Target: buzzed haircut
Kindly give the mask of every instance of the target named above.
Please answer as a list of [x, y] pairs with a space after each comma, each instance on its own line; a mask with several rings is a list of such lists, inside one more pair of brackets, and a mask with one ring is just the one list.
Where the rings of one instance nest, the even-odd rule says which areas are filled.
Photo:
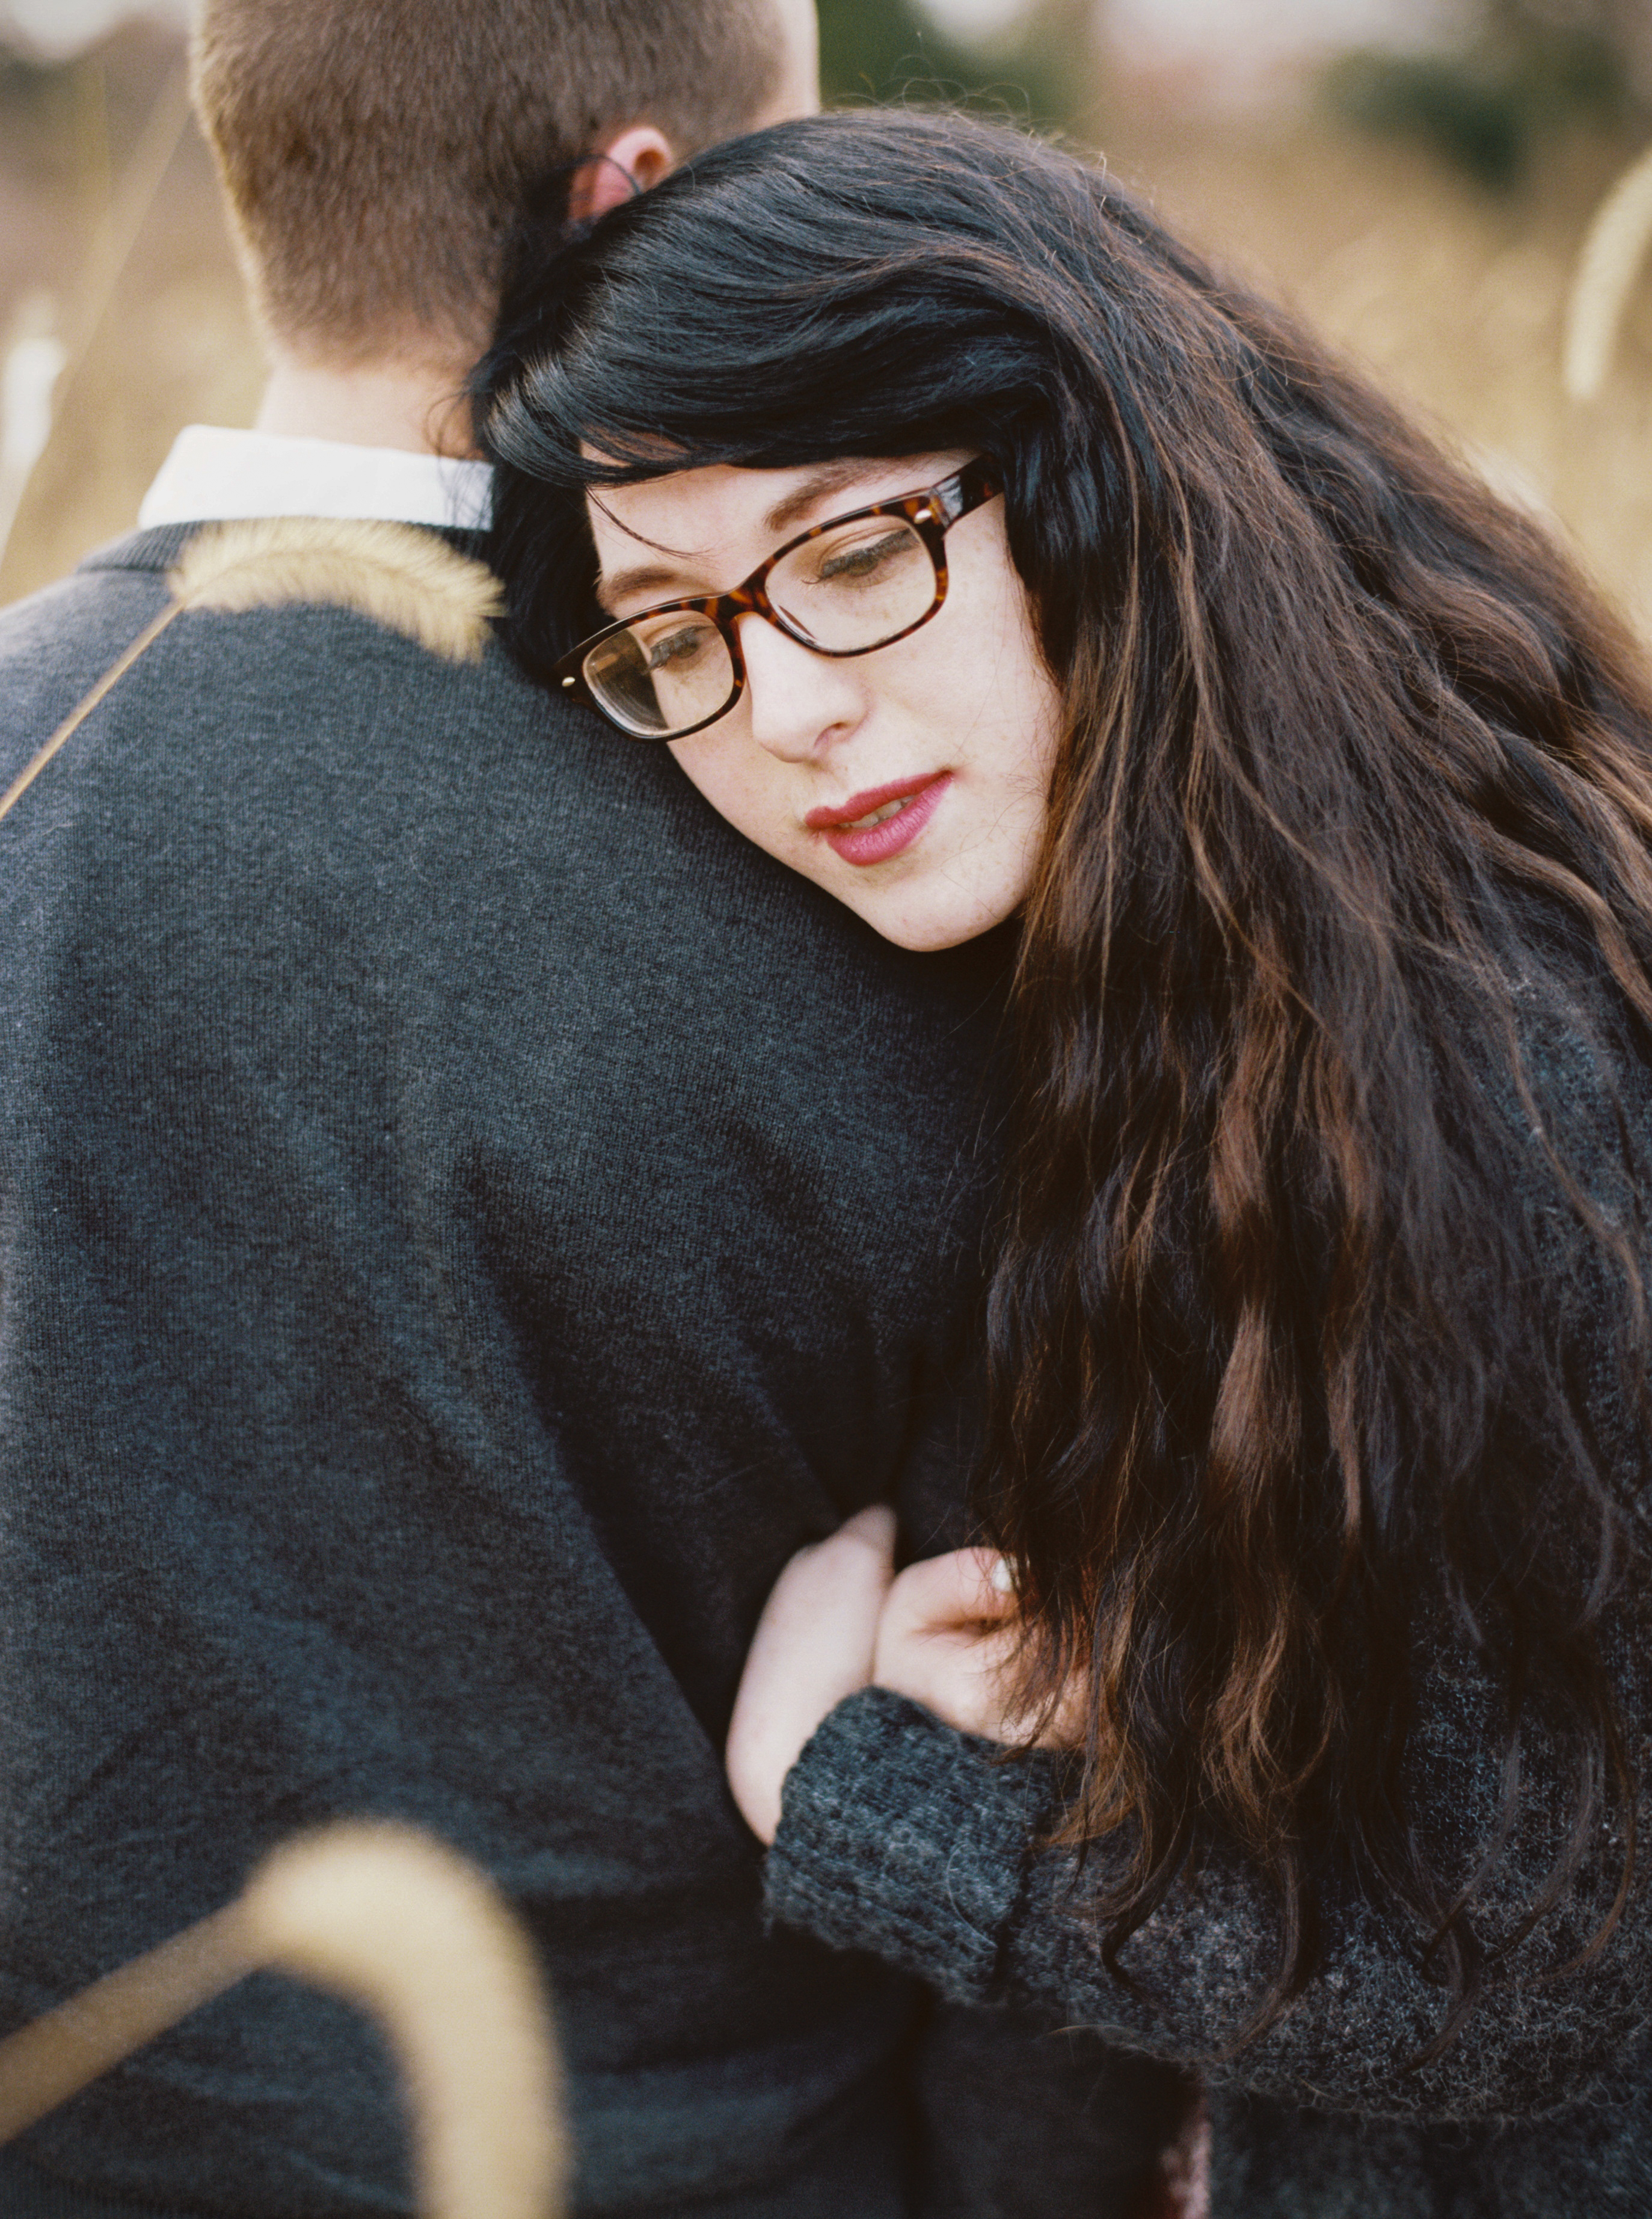
[[218, 159], [260, 314], [273, 334], [320, 361], [343, 365], [393, 350], [424, 354], [481, 344], [490, 326], [506, 244], [525, 202], [605, 135], [633, 121], [655, 124], [680, 158], [746, 128], [779, 90], [786, 61], [786, 17], [778, 0], [203, 0], [194, 42], [196, 107]]

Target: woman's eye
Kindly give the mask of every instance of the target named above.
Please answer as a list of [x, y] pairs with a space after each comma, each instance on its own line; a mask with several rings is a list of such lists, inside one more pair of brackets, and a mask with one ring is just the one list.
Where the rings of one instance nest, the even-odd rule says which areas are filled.
[[856, 582], [877, 577], [910, 547], [910, 534], [903, 527], [871, 540], [832, 549], [821, 558], [817, 573], [818, 582]]
[[703, 650], [705, 641], [705, 628], [697, 625], [666, 633], [643, 643], [647, 667], [652, 672], [689, 662]]

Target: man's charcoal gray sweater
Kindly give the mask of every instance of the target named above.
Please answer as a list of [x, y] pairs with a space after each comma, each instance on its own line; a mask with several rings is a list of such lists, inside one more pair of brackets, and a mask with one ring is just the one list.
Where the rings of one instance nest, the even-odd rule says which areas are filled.
[[[793, 1549], [894, 1489], [920, 1543], [956, 1507], [960, 1473], [941, 1377], [961, 1309], [979, 1196], [969, 1169], [997, 1026], [1003, 948], [905, 956], [726, 830], [669, 761], [536, 693], [494, 650], [481, 671], [455, 670], [350, 613], [306, 609], [181, 619], [0, 824], [0, 2029], [13, 2028], [228, 1899], [271, 1843], [335, 1813], [386, 1813], [427, 1826], [485, 1864], [526, 1915], [549, 1967], [572, 2080], [581, 2213], [895, 2219], [918, 2208], [922, 2145], [904, 2059], [919, 2005], [909, 1980], [760, 1926], [760, 1859], [724, 1791], [720, 1745], [746, 1643], [772, 1579]], [[379, 2042], [342, 2005], [262, 1977], [197, 2014], [0, 2155], [0, 2207], [13, 2219], [202, 2211], [248, 2219], [335, 2219], [407, 2209], [403, 2122]], [[162, 605], [176, 529], [140, 535], [0, 621], [0, 786]], [[1053, 2197], [962, 2197], [948, 2211], [1099, 2210], [1128, 2137], [1041, 2116], [1111, 2066], [1016, 2036], [972, 2083], [974, 2125], [1027, 2116], [1044, 2148], [1083, 2148]], [[1121, 2066], [1133, 2127], [1167, 2083]]]
[[[1649, 1446], [1618, 1364], [1622, 1290], [1537, 1171], [1538, 1145], [1523, 1118], [1518, 1123], [1533, 1177], [1514, 1204], [1534, 1211], [1558, 1342], [1581, 1414], [1601, 1448], [1630, 1541], [1629, 1562], [1602, 1634], [1641, 1781], [1638, 1876], [1620, 1924], [1593, 1960], [1559, 1979], [1543, 1973], [1586, 1947], [1610, 1903], [1622, 1868], [1622, 1839], [1602, 1823], [1550, 1918], [1514, 1951], [1456, 2038], [1424, 2063], [1448, 2005], [1416, 1930], [1377, 1908], [1351, 1875], [1326, 1885], [1321, 1970], [1261, 2040], [1232, 2048], [1273, 1976], [1279, 1918], [1272, 1893], [1238, 1855], [1213, 1849], [1120, 1954], [1130, 1986], [1109, 1973], [1070, 1855], [1043, 1848], [1061, 1808], [1063, 1764], [1041, 1754], [1011, 1761], [894, 1694], [873, 1688], [830, 1713], [788, 1777], [766, 1884], [770, 1912], [788, 1927], [845, 1948], [872, 1949], [961, 2002], [1042, 2005], [1121, 2043], [1207, 2071], [1213, 2127], [1212, 2219], [1645, 2219], [1652, 2211], [1652, 1889], [1645, 1875], [1652, 1824], [1652, 1575], [1648, 1572]], [[1495, 1832], [1502, 1793], [1500, 1689], [1438, 1614], [1422, 1610], [1417, 1636], [1418, 1714], [1404, 1772], [1408, 1812], [1438, 1870], [1463, 1885]], [[1645, 1240], [1644, 1168], [1652, 1159], [1652, 1077], [1633, 1053], [1610, 1066], [1548, 1021], [1531, 1027], [1529, 1068], [1549, 1132], [1603, 1213]], [[1474, 1913], [1482, 1936], [1512, 1935], [1566, 1842], [1570, 1807], [1553, 1747], [1533, 1728], [1524, 1736], [1521, 1814]], [[1109, 1843], [1091, 1844], [1088, 1881], [1106, 1879]], [[1626, 1131], [1642, 1172], [1627, 1172], [1621, 1137]]]

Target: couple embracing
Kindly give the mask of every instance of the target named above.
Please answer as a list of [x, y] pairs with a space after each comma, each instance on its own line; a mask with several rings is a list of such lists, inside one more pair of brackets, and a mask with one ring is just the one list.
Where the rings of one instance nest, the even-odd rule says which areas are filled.
[[[1560, 554], [1276, 310], [1216, 277], [1100, 172], [1000, 128], [922, 115], [812, 116], [811, 28], [792, 7], [449, 8], [440, 37], [390, 0], [208, 0], [197, 76], [276, 361], [260, 432], [184, 435], [133, 538], [4, 620], [7, 777], [161, 603], [165, 569], [202, 521], [264, 513], [395, 518], [488, 557], [508, 613], [480, 672], [453, 672], [356, 617], [298, 608], [176, 628], [3, 827], [4, 1828], [0, 2005], [17, 2023], [227, 1899], [271, 1841], [344, 1811], [413, 1819], [482, 1862], [527, 1918], [556, 1993], [587, 2212], [713, 2218], [1140, 2210], [1202, 2079], [1214, 2213], [1530, 2215], [1652, 2207], [1646, 1903], [1636, 1845], [1649, 1718], [1643, 1165], [1652, 1137], [1652, 700], [1633, 645]], [[0, 2155], [7, 2210], [68, 2219], [315, 2218], [403, 2209], [397, 2122], [381, 2057], [344, 2012], [254, 1980]]]

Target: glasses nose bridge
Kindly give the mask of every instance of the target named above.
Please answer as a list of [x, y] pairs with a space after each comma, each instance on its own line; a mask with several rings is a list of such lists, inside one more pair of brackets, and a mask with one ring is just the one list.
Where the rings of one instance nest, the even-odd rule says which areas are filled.
[[743, 658], [740, 647], [737, 627], [740, 618], [755, 614], [789, 638], [803, 645], [813, 644], [795, 622], [771, 600], [767, 588], [768, 576], [779, 556], [766, 562], [753, 577], [720, 596], [711, 613], [743, 677]]
[[753, 612], [773, 623], [777, 615], [767, 593], [767, 576], [771, 565], [766, 563], [754, 576], [719, 596], [713, 614], [726, 637], [732, 641], [736, 638], [735, 628], [739, 617]]

